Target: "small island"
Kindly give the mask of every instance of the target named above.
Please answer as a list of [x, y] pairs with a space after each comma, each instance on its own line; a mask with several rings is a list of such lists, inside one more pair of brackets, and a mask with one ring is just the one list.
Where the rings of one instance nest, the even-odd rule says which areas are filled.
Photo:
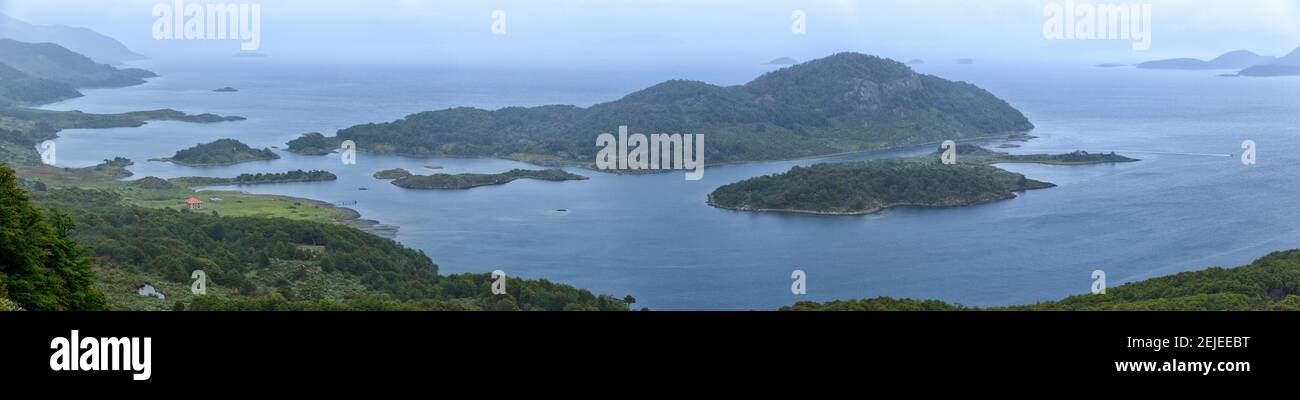
[[896, 207], [960, 207], [1014, 198], [1017, 192], [1055, 187], [1052, 183], [1038, 181], [993, 166], [1000, 163], [1032, 163], [1066, 165], [1130, 162], [1138, 160], [1115, 154], [1097, 154], [1080, 151], [1056, 155], [1013, 155], [989, 150], [973, 145], [958, 145], [956, 164], [943, 164], [938, 156], [942, 151], [925, 156], [858, 162], [817, 164], [809, 167], [796, 167], [785, 173], [758, 177], [720, 187], [708, 195], [708, 204], [715, 207], [739, 211], [802, 213], [824, 215], [859, 215], [872, 214]]
[[798, 61], [792, 58], [788, 57], [782, 57], [771, 60], [764, 65], [794, 65], [799, 63]]
[[708, 196], [708, 203], [715, 207], [740, 211], [785, 212], [830, 215], [858, 215], [871, 214], [895, 207], [958, 207], [1015, 198], [1014, 192], [1054, 187], [1049, 183], [1032, 180], [1018, 174], [981, 164], [962, 164], [946, 165], [936, 161], [924, 161], [917, 159], [902, 159], [844, 163], [819, 164], [808, 167], [796, 167], [785, 173], [754, 178], [720, 187]]
[[968, 58], [962, 58], [957, 60], [957, 64], [962, 65], [972, 65], [976, 62], [972, 59]]
[[280, 159], [279, 155], [266, 148], [260, 150], [254, 149], [243, 143], [233, 139], [220, 139], [210, 143], [200, 144], [190, 148], [178, 151], [172, 157], [153, 159], [149, 161], [170, 162], [181, 165], [194, 167], [199, 166], [215, 166], [230, 165], [247, 162]]
[[341, 140], [337, 138], [328, 138], [318, 132], [303, 133], [299, 138], [294, 139], [288, 142], [286, 150], [292, 153], [304, 155], [327, 155], [339, 149], [341, 144]]
[[412, 175], [412, 173], [402, 168], [396, 168], [394, 169], [390, 169], [379, 171], [373, 174], [374, 178], [382, 180], [390, 180], [404, 178]]
[[1126, 64], [1110, 63], [1102, 63], [1104, 64], [1099, 64], [1094, 67], [1101, 68], [1115, 68], [1128, 66]]
[[238, 90], [232, 87], [226, 86], [228, 87], [224, 87], [213, 90], [215, 92], [229, 93], [230, 92], [238, 92]]
[[337, 180], [337, 176], [331, 172], [320, 170], [305, 171], [300, 169], [281, 173], [270, 173], [242, 174], [236, 177], [232, 178], [188, 177], [174, 179], [175, 182], [188, 186], [244, 185], [283, 183], [332, 181]]
[[476, 187], [494, 185], [502, 185], [520, 179], [530, 179], [552, 181], [585, 180], [589, 178], [558, 169], [532, 170], [515, 169], [507, 172], [495, 174], [477, 174], [473, 173], [457, 174], [410, 175], [395, 179], [391, 183], [396, 186], [409, 189], [436, 190], [447, 190], [468, 189]]

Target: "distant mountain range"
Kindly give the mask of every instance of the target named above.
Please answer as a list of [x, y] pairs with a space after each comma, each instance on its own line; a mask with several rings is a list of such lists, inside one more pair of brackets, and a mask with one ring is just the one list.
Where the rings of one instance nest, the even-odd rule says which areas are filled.
[[152, 72], [135, 68], [120, 69], [104, 64], [98, 64], [89, 58], [52, 43], [28, 43], [7, 39], [0, 39], [0, 105], [13, 104], [25, 105], [44, 104], [81, 96], [77, 88], [123, 87], [144, 83], [144, 79], [157, 76]]
[[365, 151], [421, 155], [492, 156], [546, 164], [591, 164], [597, 154], [596, 137], [603, 132], [615, 132], [624, 124], [634, 133], [705, 133], [705, 155], [708, 163], [788, 159], [976, 137], [1005, 135], [1034, 128], [1023, 114], [1004, 101], [974, 85], [918, 73], [900, 62], [856, 53], [841, 53], [770, 72], [745, 84], [725, 87], [696, 81], [671, 80], [630, 94], [618, 100], [585, 108], [566, 105], [491, 110], [463, 107], [414, 114], [396, 122], [360, 125], [341, 130], [334, 138], [315, 137], [316, 141], [354, 140]]
[[1208, 61], [1192, 58], [1181, 58], [1152, 61], [1138, 64], [1136, 68], [1147, 69], [1180, 70], [1242, 70], [1238, 75], [1245, 76], [1287, 76], [1300, 75], [1300, 47], [1289, 54], [1280, 58], [1276, 57], [1261, 55], [1245, 50], [1239, 50], [1226, 53], [1214, 59]]
[[1168, 69], [1191, 70], [1232, 69], [1240, 69], [1258, 65], [1267, 64], [1276, 61], [1276, 57], [1265, 56], [1244, 50], [1239, 50], [1226, 53], [1212, 60], [1208, 61], [1192, 58], [1181, 58], [1152, 61], [1138, 64], [1136, 68], [1147, 69]]
[[1300, 76], [1300, 48], [1298, 48], [1287, 55], [1277, 59], [1275, 63], [1254, 66], [1244, 69], [1238, 73], [1238, 75], [1256, 77], [1283, 76]]
[[85, 55], [99, 63], [103, 63], [116, 65], [129, 61], [144, 59], [144, 56], [134, 52], [118, 41], [110, 37], [100, 34], [90, 29], [60, 25], [36, 25], [12, 18], [0, 12], [0, 38], [7, 38], [30, 43], [55, 43], [72, 51]]

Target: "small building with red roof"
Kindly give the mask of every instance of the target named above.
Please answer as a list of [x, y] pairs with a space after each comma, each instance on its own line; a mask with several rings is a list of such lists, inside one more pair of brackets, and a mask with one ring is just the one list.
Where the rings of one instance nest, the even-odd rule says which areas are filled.
[[191, 196], [185, 201], [189, 209], [194, 210], [202, 209], [203, 202], [201, 200]]

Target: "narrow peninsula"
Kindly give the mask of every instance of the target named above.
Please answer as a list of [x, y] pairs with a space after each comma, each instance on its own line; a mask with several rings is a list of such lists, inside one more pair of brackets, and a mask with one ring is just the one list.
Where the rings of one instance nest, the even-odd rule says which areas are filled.
[[407, 175], [393, 180], [392, 184], [399, 187], [410, 189], [439, 190], [447, 190], [468, 189], [481, 186], [500, 185], [521, 179], [530, 179], [550, 181], [587, 180], [587, 177], [567, 172], [559, 169], [531, 170], [514, 169], [503, 173], [491, 174], [477, 174], [473, 173], [455, 174], [411, 175]]

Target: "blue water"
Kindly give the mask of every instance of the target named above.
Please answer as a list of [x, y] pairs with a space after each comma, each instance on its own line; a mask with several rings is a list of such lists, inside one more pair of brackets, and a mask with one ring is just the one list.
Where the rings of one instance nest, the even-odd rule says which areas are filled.
[[[523, 181], [463, 191], [411, 191], [371, 178], [375, 171], [399, 166], [420, 173], [425, 164], [443, 165], [448, 172], [496, 172], [529, 165], [493, 159], [424, 159], [361, 154], [356, 165], [342, 166], [336, 156], [310, 157], [281, 152], [282, 160], [198, 169], [144, 160], [226, 136], [257, 147], [278, 146], [306, 131], [326, 132], [360, 123], [389, 121], [414, 112], [457, 106], [497, 107], [604, 102], [666, 79], [687, 78], [722, 84], [741, 84], [768, 69], [756, 66], [700, 71], [478, 71], [367, 66], [277, 65], [273, 59], [236, 59], [227, 64], [143, 64], [163, 76], [139, 87], [86, 91], [86, 97], [49, 106], [53, 109], [110, 112], [163, 108], [249, 117], [248, 121], [207, 125], [161, 122], [138, 128], [64, 131], [58, 142], [60, 164], [83, 167], [117, 155], [134, 159], [136, 177], [217, 176], [296, 169], [325, 169], [340, 175], [338, 181], [236, 187], [247, 192], [290, 195], [334, 202], [354, 202], [362, 217], [401, 227], [395, 239], [429, 254], [445, 273], [504, 270], [510, 275], [554, 280], [614, 296], [634, 295], [641, 306], [672, 310], [730, 310], [771, 309], [798, 301], [888, 296], [937, 299], [979, 306], [1031, 303], [1089, 291], [1092, 270], [1105, 270], [1111, 285], [1213, 266], [1238, 266], [1275, 250], [1300, 247], [1300, 154], [1300, 78], [1220, 79], [1212, 73], [1093, 68], [1081, 65], [928, 65], [920, 71], [980, 85], [1022, 110], [1038, 128], [1032, 133], [1040, 137], [1011, 152], [1129, 151], [1142, 162], [1091, 166], [1006, 165], [1007, 169], [1060, 185], [1001, 202], [957, 209], [899, 209], [872, 216], [846, 217], [740, 213], [707, 207], [705, 195], [720, 185], [813, 163], [919, 154], [930, 147], [822, 159], [710, 167], [701, 181], [686, 182], [680, 173], [622, 177], [571, 168], [592, 180], [566, 182]], [[1259, 165], [1245, 167], [1235, 158], [1161, 153], [1238, 154], [1245, 138], [1259, 143]], [[806, 270], [808, 295], [791, 294], [791, 271]], [[210, 92], [225, 85], [240, 89], [236, 94]]]

